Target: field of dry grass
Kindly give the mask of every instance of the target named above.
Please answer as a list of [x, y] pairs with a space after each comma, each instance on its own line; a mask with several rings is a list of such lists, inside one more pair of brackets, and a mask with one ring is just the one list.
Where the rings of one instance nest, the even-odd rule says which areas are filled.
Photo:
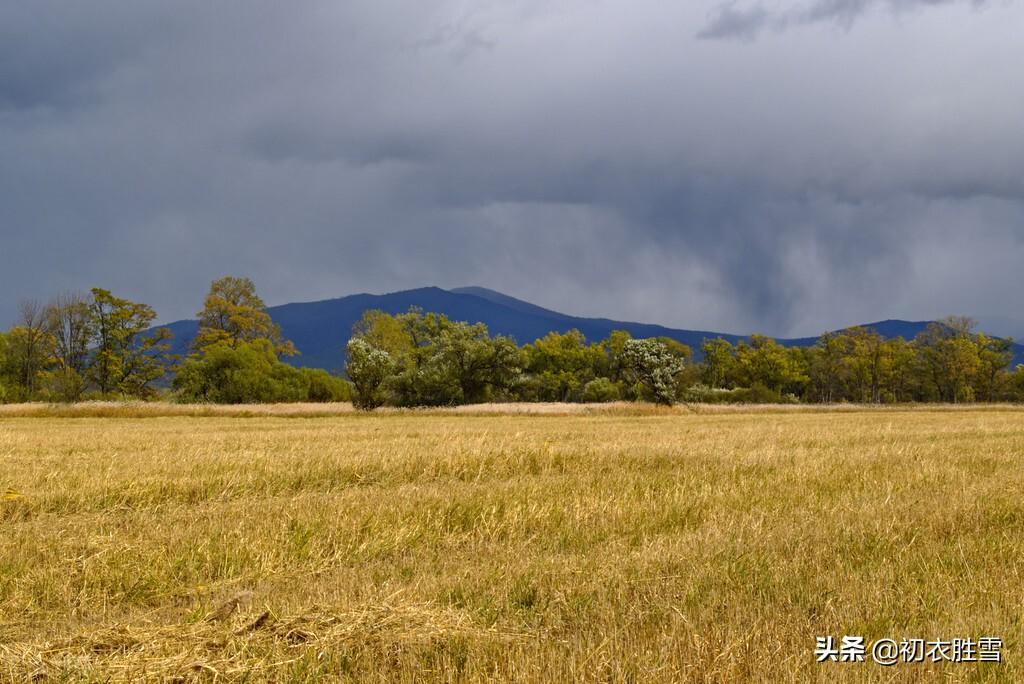
[[[9, 408], [0, 411], [0, 681], [486, 681], [1024, 681], [1024, 411], [1013, 407], [803, 410], [605, 407], [473, 407], [449, 411], [388, 411], [364, 416], [343, 406], [218, 409], [156, 405]], [[896, 638], [1002, 637], [1002, 664], [879, 665], [814, 663], [814, 637], [845, 634]]]

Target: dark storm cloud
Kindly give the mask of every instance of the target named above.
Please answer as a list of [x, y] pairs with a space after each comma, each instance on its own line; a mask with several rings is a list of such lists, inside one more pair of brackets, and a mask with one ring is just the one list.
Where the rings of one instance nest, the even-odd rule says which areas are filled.
[[[718, 4], [573, 0], [504, 2], [272, 2], [90, 3], [88, 10], [52, 1], [0, 2], [0, 238], [0, 323], [11, 323], [18, 298], [98, 285], [153, 304], [165, 320], [194, 314], [210, 279], [226, 273], [250, 275], [272, 304], [425, 285], [485, 285], [565, 311], [737, 332], [812, 334], [834, 326], [894, 316], [921, 318], [963, 312], [1015, 320], [1015, 262], [1024, 256], [1024, 140], [1018, 134], [1024, 94], [1016, 88], [1021, 10], [997, 3], [984, 13], [956, 1], [894, 22], [886, 13], [866, 12], [849, 32], [791, 31], [772, 41], [736, 42], [693, 39], [709, 17], [725, 17]], [[767, 5], [732, 5], [732, 35], [754, 35], [780, 21], [848, 20], [872, 4], [906, 10], [911, 3], [816, 3], [789, 14]]]
[[102, 77], [140, 55], [148, 46], [172, 34], [176, 27], [175, 15], [146, 0], [135, 3], [58, 3], [42, 0], [33, 3], [5, 2], [0, 7], [0, 112], [41, 108], [67, 110], [95, 102], [102, 95], [96, 89]]
[[790, 26], [829, 22], [848, 27], [859, 17], [875, 7], [885, 7], [894, 13], [954, 3], [970, 4], [978, 7], [985, 4], [987, 0], [817, 0], [785, 9], [767, 9], [763, 3], [741, 3], [736, 0], [720, 3], [715, 10], [710, 21], [697, 35], [702, 38], [719, 39], [752, 39], [765, 29], [782, 30]]

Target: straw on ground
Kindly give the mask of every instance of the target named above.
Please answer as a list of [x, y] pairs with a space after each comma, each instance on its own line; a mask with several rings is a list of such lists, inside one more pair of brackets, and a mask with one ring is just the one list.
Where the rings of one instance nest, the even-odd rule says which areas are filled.
[[[648, 410], [632, 407], [582, 409], [551, 406], [528, 413], [501, 411], [351, 413], [344, 408], [198, 409], [96, 406], [79, 409], [19, 408], [0, 416], [0, 680], [316, 681], [346, 678], [375, 681], [590, 681], [969, 680], [1020, 681], [1024, 599], [1024, 411], [1007, 406], [975, 410]], [[816, 665], [812, 654], [816, 635], [931, 638], [992, 635], [1005, 639], [1006, 662], [1000, 665]]]

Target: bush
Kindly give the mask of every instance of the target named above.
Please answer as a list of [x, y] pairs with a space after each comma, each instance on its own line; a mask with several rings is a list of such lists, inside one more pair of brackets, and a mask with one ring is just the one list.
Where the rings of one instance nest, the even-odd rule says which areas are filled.
[[435, 356], [425, 360], [419, 368], [406, 368], [399, 373], [388, 377], [383, 385], [387, 392], [389, 401], [395, 405], [404, 407], [425, 406], [450, 406], [462, 403], [462, 392], [451, 371], [439, 357]]
[[776, 404], [795, 403], [788, 397], [783, 395], [779, 392], [771, 389], [760, 383], [755, 383], [752, 387], [734, 390], [731, 404], [732, 403], [765, 404]]
[[351, 400], [351, 388], [348, 382], [321, 369], [313, 369], [305, 368], [300, 371], [308, 383], [307, 400], [311, 402], [342, 402]]
[[41, 374], [41, 397], [50, 401], [72, 403], [81, 399], [86, 387], [84, 378], [72, 368], [62, 369], [58, 368]]
[[728, 403], [735, 390], [731, 390], [719, 388], [713, 388], [703, 384], [696, 384], [684, 390], [680, 393], [680, 399], [687, 403], [706, 403], [711, 404]]
[[615, 401], [619, 399], [620, 395], [618, 387], [609, 378], [603, 377], [599, 377], [587, 383], [583, 389], [582, 398], [584, 402], [595, 403], [602, 403]]
[[683, 392], [682, 397], [684, 401], [694, 403], [723, 404], [790, 404], [799, 402], [791, 395], [784, 395], [759, 383], [749, 388], [723, 389], [713, 389], [703, 385], [696, 385]]
[[303, 372], [279, 361], [270, 340], [243, 342], [233, 346], [228, 342], [217, 343], [206, 348], [201, 355], [188, 359], [177, 374], [173, 384], [181, 401], [234, 404], [245, 403], [270, 403], [304, 401], [309, 397], [309, 380]]

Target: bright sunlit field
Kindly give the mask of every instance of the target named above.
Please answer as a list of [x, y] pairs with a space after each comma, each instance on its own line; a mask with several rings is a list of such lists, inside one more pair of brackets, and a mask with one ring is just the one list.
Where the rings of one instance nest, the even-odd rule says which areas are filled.
[[[1009, 407], [817, 410], [494, 407], [482, 410], [357, 414], [343, 407], [210, 409], [99, 406], [77, 410], [23, 407], [0, 411], [0, 680], [95, 681], [665, 681], [1024, 681], [1024, 410]], [[815, 664], [815, 637], [828, 635], [927, 639], [992, 636], [1004, 639], [1003, 663], [880, 666], [872, 662]]]

